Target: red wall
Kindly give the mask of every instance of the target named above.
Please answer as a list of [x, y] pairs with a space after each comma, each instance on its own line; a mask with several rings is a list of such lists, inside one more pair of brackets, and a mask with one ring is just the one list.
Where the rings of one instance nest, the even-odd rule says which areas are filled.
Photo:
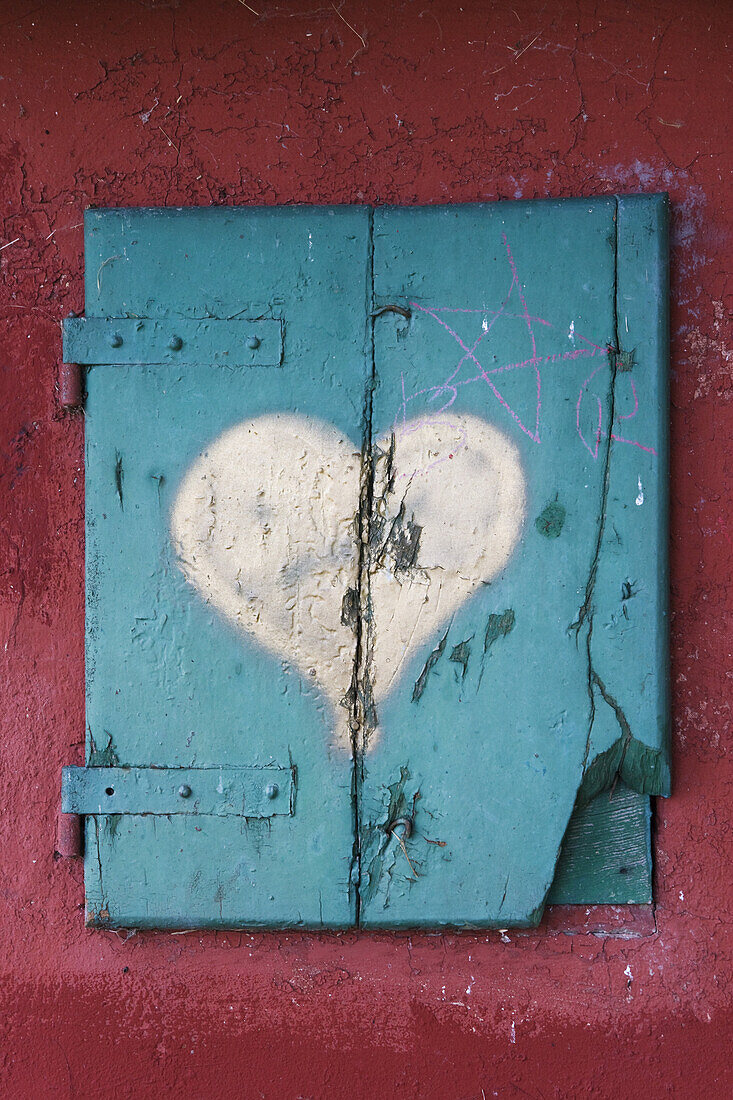
[[[733, 1089], [725, 1029], [731, 1025], [731, 662], [730, 495], [733, 427], [725, 268], [731, 238], [730, 124], [719, 98], [731, 89], [722, 44], [731, 9], [725, 2], [571, 2], [344, 2], [340, 16], [329, 3], [220, 0], [163, 3], [18, 0], [0, 5], [0, 235], [2, 526], [0, 530], [0, 657], [3, 667], [0, 899], [3, 980], [0, 986], [0, 1094], [12, 1098], [370, 1098], [728, 1097]], [[672, 309], [674, 797], [656, 808], [656, 911], [553, 914], [537, 933], [500, 935], [121, 935], [83, 929], [82, 866], [53, 857], [60, 767], [83, 760], [83, 561], [82, 420], [59, 411], [55, 392], [62, 316], [83, 307], [82, 213], [89, 205], [325, 202], [422, 203], [668, 189], [673, 202]]]

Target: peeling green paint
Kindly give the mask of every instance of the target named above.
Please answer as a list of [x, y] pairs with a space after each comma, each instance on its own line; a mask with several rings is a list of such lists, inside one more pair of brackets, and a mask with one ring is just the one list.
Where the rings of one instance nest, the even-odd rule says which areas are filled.
[[494, 643], [501, 637], [505, 637], [513, 630], [515, 623], [515, 613], [513, 609], [507, 609], [500, 614], [490, 614], [488, 619], [484, 637], [483, 649], [483, 653], [486, 654]]
[[119, 452], [115, 452], [115, 469], [114, 474], [116, 491], [119, 503], [120, 509], [124, 511], [123, 489], [124, 473], [122, 456]]
[[415, 682], [412, 695], [412, 702], [418, 702], [422, 696], [425, 690], [430, 672], [439, 660], [445, 650], [448, 633], [447, 629], [436, 648], [430, 654], [418, 678]]
[[558, 538], [562, 531], [566, 517], [566, 508], [556, 499], [547, 503], [542, 511], [535, 521], [535, 527], [539, 534], [549, 539], [553, 539]]
[[395, 572], [403, 572], [416, 567], [418, 563], [418, 557], [422, 527], [414, 522], [414, 519], [405, 520], [403, 507], [400, 513], [399, 523], [393, 530], [391, 538], [391, 552], [393, 557]]
[[449, 660], [462, 666], [462, 673], [459, 675], [461, 680], [465, 679], [468, 669], [469, 660], [471, 651], [470, 643], [473, 637], [473, 636], [461, 642], [454, 646], [450, 655]]
[[349, 587], [346, 591], [343, 598], [341, 610], [341, 623], [350, 627], [357, 633], [359, 625], [359, 594], [357, 588]]
[[581, 806], [601, 792], [613, 787], [620, 777], [631, 789], [643, 794], [660, 794], [667, 797], [670, 793], [671, 778], [668, 760], [662, 751], [646, 745], [634, 736], [623, 710], [597, 674], [593, 671], [592, 679], [603, 700], [612, 710], [618, 723], [620, 731], [618, 739], [608, 748], [593, 759], [585, 769], [578, 794], [578, 801]]
[[377, 846], [362, 871], [360, 897], [362, 906], [370, 903], [380, 891], [383, 880], [387, 877], [387, 887], [385, 892], [384, 907], [389, 906], [389, 879], [396, 862], [396, 853], [392, 852], [392, 859], [386, 859], [390, 845], [399, 851], [399, 847], [390, 831], [390, 825], [399, 817], [412, 817], [415, 801], [414, 797], [409, 804], [405, 794], [405, 785], [411, 778], [409, 768], [403, 765], [400, 769], [399, 778], [385, 788], [389, 795], [383, 818], [379, 823], [366, 827], [362, 832], [361, 850], [367, 853]]
[[91, 730], [88, 732], [90, 748], [87, 764], [88, 767], [117, 767], [121, 765], [113, 743], [112, 735], [105, 730], [104, 732], [108, 739], [106, 746], [102, 749], [97, 748]]

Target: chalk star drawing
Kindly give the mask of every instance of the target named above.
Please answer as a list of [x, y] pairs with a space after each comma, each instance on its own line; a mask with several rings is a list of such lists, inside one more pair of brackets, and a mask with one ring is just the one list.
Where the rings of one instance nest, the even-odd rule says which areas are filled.
[[[568, 334], [574, 346], [571, 350], [539, 354], [535, 329], [538, 325], [547, 330], [557, 330], [550, 321], [531, 314], [507, 237], [502, 234], [511, 276], [507, 293], [498, 310], [457, 308], [428, 306], [412, 301], [411, 307], [429, 316], [454, 339], [463, 353], [455, 366], [441, 383], [406, 394], [402, 375], [402, 402], [395, 417], [394, 430], [399, 433], [401, 424], [407, 423], [408, 406], [423, 396], [431, 406], [445, 396], [445, 401], [437, 411], [442, 414], [455, 402], [461, 388], [483, 381], [520, 430], [536, 444], [541, 444], [542, 369], [559, 362], [598, 358], [604, 360], [595, 367], [581, 385], [576, 404], [576, 432], [582, 444], [595, 460], [598, 456], [601, 438], [607, 438], [602, 399], [592, 390], [592, 384], [601, 371], [609, 369], [609, 358], [616, 353], [615, 349], [601, 346], [576, 331], [573, 323]], [[527, 358], [486, 369], [476, 354], [482, 343], [489, 344], [491, 331], [500, 318], [521, 320], [532, 353]], [[523, 419], [501, 393], [501, 376], [513, 371], [533, 371], [536, 385], [536, 399], [532, 417]], [[464, 341], [447, 319], [454, 314], [482, 316], [482, 330], [471, 345]], [[588, 440], [582, 426], [585, 402], [592, 403], [597, 402], [597, 415], [592, 439]], [[611, 438], [618, 443], [629, 444], [655, 456], [657, 450], [638, 441], [612, 431]], [[629, 378], [635, 408], [629, 413], [615, 415], [618, 421], [633, 420], [640, 408], [635, 381]], [[519, 310], [511, 313], [508, 308], [514, 295], [519, 301]], [[576, 339], [583, 346], [575, 347]]]

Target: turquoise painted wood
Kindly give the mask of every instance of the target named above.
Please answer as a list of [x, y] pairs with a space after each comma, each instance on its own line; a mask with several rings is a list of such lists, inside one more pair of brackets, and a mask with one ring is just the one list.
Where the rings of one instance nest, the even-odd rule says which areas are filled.
[[[405, 584], [425, 584], [426, 600], [441, 600], [445, 582], [470, 567], [475, 515], [508, 509], [507, 501], [485, 504], [495, 492], [501, 446], [523, 472], [521, 529], [498, 569], [484, 573], [469, 599], [448, 606], [442, 625], [414, 652], [402, 678], [378, 710], [379, 741], [365, 757], [361, 785], [361, 924], [368, 927], [533, 925], [540, 918], [575, 801], [611, 783], [616, 766], [637, 790], [667, 793], [666, 542], [666, 203], [663, 197], [608, 199], [377, 211], [374, 226], [375, 302], [396, 302], [412, 310], [409, 320], [385, 313], [374, 322], [377, 377], [372, 422], [401, 441], [419, 418], [441, 417], [456, 445], [444, 464], [460, 459], [458, 447], [481, 452], [478, 418], [500, 431], [493, 462], [464, 462], [459, 476], [446, 472], [443, 508], [424, 508], [417, 480], [388, 498], [386, 520], [415, 511], [423, 548], [434, 523], [441, 534], [440, 571], [420, 577], [421, 549]], [[409, 840], [389, 827], [399, 816], [412, 821]]]
[[348, 755], [332, 744], [332, 718], [310, 677], [256, 643], [185, 577], [174, 545], [170, 521], [182, 480], [199, 455], [225, 431], [243, 421], [278, 412], [325, 419], [358, 448], [370, 359], [366, 354], [369, 235], [367, 210], [322, 208], [305, 214], [298, 210], [89, 211], [85, 223], [87, 318], [146, 318], [180, 335], [183, 322], [260, 317], [283, 333], [282, 365], [177, 364], [94, 366], [88, 370], [86, 416], [87, 667], [88, 762], [97, 765], [180, 768], [292, 767], [296, 786], [292, 815], [261, 819], [212, 816], [95, 816], [87, 819], [85, 872], [88, 918], [93, 923], [145, 927], [249, 926], [340, 927], [354, 923], [352, 765]]
[[[330, 208], [90, 211], [86, 220], [86, 316], [66, 323], [65, 354], [87, 364], [87, 752], [89, 783], [85, 873], [89, 922], [138, 927], [506, 927], [539, 921], [566, 836], [554, 901], [639, 900], [650, 890], [648, 794], [668, 794], [666, 628], [666, 198], [642, 197], [413, 209]], [[218, 768], [255, 783], [275, 770], [292, 778], [286, 813], [269, 810], [261, 792], [232, 815], [228, 788], [209, 790], [194, 812], [180, 812], [178, 789], [210, 781]], [[627, 785], [610, 814], [585, 805], [620, 775]], [[610, 869], [625, 850], [634, 851], [633, 874]], [[122, 767], [133, 778], [113, 808]], [[145, 789], [155, 768], [166, 778]]]
[[619, 783], [612, 792], [604, 791], [573, 814], [564, 839], [547, 902], [554, 905], [635, 904], [650, 904], [652, 900], [652, 864], [649, 799]]

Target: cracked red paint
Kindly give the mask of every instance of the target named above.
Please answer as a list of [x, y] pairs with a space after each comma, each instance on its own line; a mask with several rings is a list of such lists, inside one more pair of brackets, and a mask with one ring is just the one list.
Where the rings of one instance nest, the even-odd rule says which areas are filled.
[[[731, 703], [731, 424], [729, 255], [731, 207], [728, 123], [722, 105], [726, 6], [697, 0], [561, 5], [515, 0], [487, 4], [347, 2], [336, 13], [329, 4], [181, 0], [143, 6], [25, 1], [0, 9], [5, 62], [0, 89], [0, 250], [3, 528], [0, 532], [0, 643], [5, 689], [3, 710], [0, 923], [4, 931], [0, 1080], [8, 1097], [342, 1097], [566, 1097], [728, 1096], [733, 1090], [726, 1034], [731, 1024]], [[80, 416], [62, 412], [55, 396], [62, 316], [83, 308], [82, 214], [88, 205], [322, 202], [442, 202], [664, 189], [673, 202], [672, 565], [675, 788], [671, 802], [658, 802], [656, 824], [657, 910], [550, 913], [539, 932], [483, 935], [119, 935], [83, 930], [81, 867], [53, 857], [60, 766], [81, 761], [83, 737], [82, 429]]]

